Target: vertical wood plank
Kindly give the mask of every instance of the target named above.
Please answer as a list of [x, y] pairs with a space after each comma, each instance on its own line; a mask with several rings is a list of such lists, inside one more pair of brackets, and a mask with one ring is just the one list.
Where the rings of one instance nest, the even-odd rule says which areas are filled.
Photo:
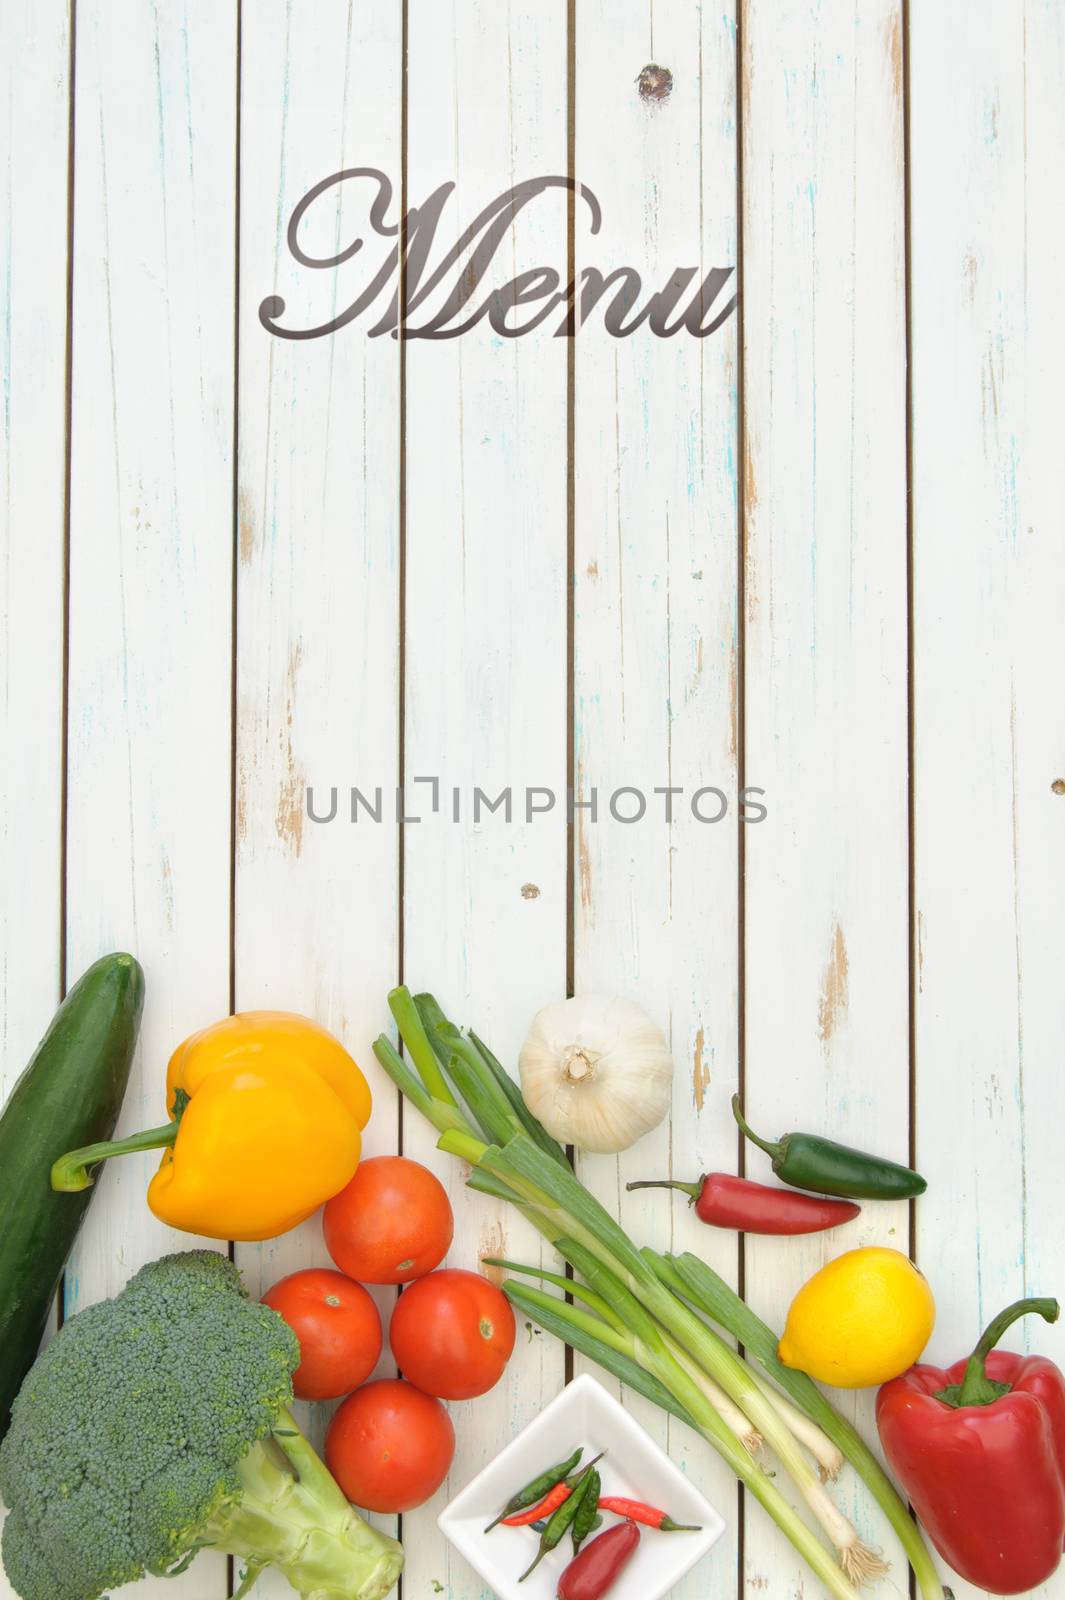
[[[361, 180], [340, 184], [309, 210], [299, 238], [306, 253], [331, 257], [359, 236], [366, 242], [353, 261], [334, 271], [302, 267], [287, 251], [286, 232], [292, 211], [308, 190], [332, 174], [354, 166], [376, 166], [398, 183], [400, 167], [401, 51], [399, 8], [348, 4], [348, 0], [273, 0], [245, 11], [242, 40], [238, 618], [237, 835], [235, 957], [237, 1009], [276, 1007], [310, 1014], [344, 1041], [371, 1082], [375, 1109], [364, 1139], [365, 1154], [393, 1153], [398, 1143], [397, 1095], [373, 1058], [371, 1044], [386, 1018], [385, 997], [398, 971], [398, 839], [392, 819], [350, 821], [349, 786], [394, 793], [398, 760], [399, 352], [395, 340], [368, 338], [365, 321], [323, 338], [288, 342], [264, 330], [259, 303], [276, 292], [286, 300], [285, 326], [305, 328], [328, 321], [356, 296], [395, 242], [377, 238], [367, 220], [372, 186]], [[294, 1270], [330, 1263], [317, 1217], [276, 1241], [236, 1247], [236, 1258], [255, 1294]], [[299, 1418], [319, 1447], [333, 1406], [300, 1404]], [[308, 785], [315, 791], [315, 816], [328, 816], [331, 789], [339, 790], [335, 821], [313, 823], [305, 803]], [[278, 1598], [291, 1592], [283, 1575], [267, 1572], [257, 1587]], [[378, 1297], [386, 1329], [395, 1293], [383, 1289]]]
[[[146, 967], [147, 1001], [140, 1048], [120, 1126], [123, 1132], [159, 1123], [168, 1052], [187, 1033], [227, 1012], [229, 963], [231, 442], [233, 422], [233, 260], [236, 16], [233, 6], [149, 9], [131, 1], [82, 0], [77, 13], [74, 316], [70, 603], [68, 966], [71, 979], [105, 949], [129, 947]], [[127, 1158], [106, 1171], [67, 1276], [67, 1313], [115, 1292], [142, 1261], [196, 1242], [157, 1223], [145, 1207], [145, 1184], [156, 1162], [149, 1156]], [[201, 1600], [226, 1593], [222, 1558], [201, 1556], [178, 1590]], [[139, 1592], [174, 1594], [173, 1585], [156, 1579]]]
[[[745, 0], [742, 27], [746, 456], [745, 689], [747, 782], [766, 787], [769, 819], [746, 834], [746, 1099], [749, 1121], [768, 1137], [805, 1128], [905, 1161], [908, 1149], [908, 890], [903, 56], [899, 0], [850, 8], [829, 0], [803, 8]], [[791, 1297], [807, 1276], [850, 1246], [876, 1243], [908, 1250], [907, 1208], [869, 1204], [850, 1228], [804, 1240], [747, 1239], [746, 1286], [749, 1302], [773, 1325], [781, 1328]], [[798, 1558], [757, 1506], [747, 1505], [746, 1583], [749, 1593], [798, 1593], [804, 1578]], [[880, 1517], [848, 1473], [836, 1497], [864, 1538], [891, 1558], [895, 1585], [905, 1588], [905, 1566]], [[870, 1397], [833, 1396], [871, 1439], [875, 1434]], [[747, 1172], [761, 1181], [769, 1175], [764, 1157], [748, 1148]]]
[[[575, 764], [580, 801], [597, 791], [598, 813], [576, 812], [576, 992], [623, 993], [638, 1001], [667, 1030], [677, 1071], [671, 1120], [621, 1158], [586, 1156], [580, 1176], [641, 1244], [702, 1254], [733, 1284], [737, 1273], [736, 1237], [704, 1228], [677, 1197], [625, 1193], [625, 1182], [659, 1176], [694, 1181], [705, 1171], [734, 1167], [736, 1146], [726, 1108], [737, 1081], [737, 323], [701, 339], [685, 329], [660, 339], [646, 325], [624, 339], [609, 336], [600, 304], [578, 335], [576, 351]], [[736, 42], [732, 12], [657, 0], [651, 5], [584, 0], [577, 8], [576, 174], [603, 202], [603, 232], [591, 239], [585, 210], [578, 204], [577, 269], [634, 266], [644, 279], [640, 307], [682, 267], [697, 269], [681, 310], [712, 268], [736, 265]], [[729, 1530], [712, 1557], [673, 1592], [680, 1598], [732, 1588], [737, 1558], [736, 1481], [708, 1444], [637, 1396], [626, 1394], [624, 1402], [723, 1512]], [[621, 823], [611, 814], [610, 796], [627, 785], [647, 795], [647, 812], [639, 822]], [[718, 823], [697, 820], [691, 800], [706, 785], [728, 796], [728, 814]], [[640, 91], [637, 79], [650, 63], [672, 72], [672, 86], [661, 99]], [[720, 800], [707, 794], [697, 803], [705, 818], [719, 814]], [[625, 794], [616, 809], [633, 817], [639, 803]], [[672, 823], [660, 789], [675, 785]], [[732, 280], [714, 309], [722, 310], [736, 290]]]
[[[426, 818], [405, 828], [405, 977], [414, 988], [434, 988], [449, 1015], [472, 1024], [512, 1068], [533, 1012], [565, 991], [566, 470], [566, 347], [553, 317], [533, 334], [505, 341], [484, 322], [458, 340], [407, 343], [406, 760], [410, 812]], [[566, 26], [563, 0], [532, 8], [483, 0], [412, 0], [409, 10], [409, 199], [417, 207], [445, 181], [457, 185], [445, 211], [429, 270], [487, 203], [521, 179], [566, 171]], [[564, 1378], [562, 1347], [519, 1326], [516, 1353], [503, 1380], [486, 1398], [452, 1407], [459, 1443], [451, 1478], [433, 1502], [404, 1520], [407, 1597], [431, 1595], [441, 1583], [450, 1600], [475, 1600], [484, 1588], [434, 1528], [438, 1510], [557, 1392]], [[435, 1152], [435, 1135], [413, 1111], [404, 1118], [404, 1152], [436, 1169], [448, 1185], [457, 1220], [449, 1264], [474, 1270], [484, 1252], [539, 1260], [539, 1237], [509, 1209], [466, 1191], [456, 1162]], [[557, 190], [534, 201], [509, 231], [476, 300], [524, 270], [551, 264], [566, 281], [566, 202]], [[553, 813], [526, 821], [524, 786], [545, 786], [559, 796]], [[509, 785], [513, 793], [513, 816], [472, 810], [476, 786], [493, 799]], [[414, 778], [440, 777], [440, 812], [432, 815], [430, 790]], [[409, 320], [419, 326], [440, 302], [439, 293]], [[461, 822], [452, 822], [453, 789], [460, 790]]]
[[[62, 749], [66, 315], [70, 17], [66, 0], [23, 0], [0, 10], [0, 120], [9, 156], [0, 171], [0, 464], [0, 615], [3, 619], [3, 648], [0, 654], [0, 747], [8, 754], [0, 769], [0, 1107], [13, 1088], [60, 997]], [[14, 1596], [0, 1569], [0, 1597]]]
[[[917, 1254], [937, 1293], [940, 1315], [933, 1351], [950, 1360], [965, 1352], [996, 1312], [1017, 1297], [1060, 1290], [1062, 1176], [1053, 1135], [1065, 1111], [1060, 1065], [1065, 1035], [1061, 982], [1065, 944], [1059, 902], [1065, 864], [1065, 799], [1052, 786], [1065, 777], [1065, 716], [1060, 689], [1060, 625], [1065, 603], [1065, 474], [1060, 359], [1065, 333], [1060, 291], [1065, 255], [1060, 199], [1065, 31], [1060, 7], [1031, 0], [1021, 7], [914, 7], [911, 26], [913, 282], [914, 584], [917, 979], [917, 1149], [930, 1186], [918, 1214]], [[1014, 1329], [1007, 1346], [1060, 1352], [1060, 1335], [1031, 1320]], [[1038, 1593], [1062, 1594], [1061, 1574]], [[979, 1592], [958, 1581], [958, 1600]]]
[[66, 323], [70, 19], [66, 0], [44, 6], [25, 0], [0, 12], [0, 124], [4, 129], [9, 157], [0, 171], [0, 370], [3, 376], [0, 428], [0, 605], [4, 641], [0, 675], [0, 825], [0, 1104], [12, 1089], [60, 998], [61, 849]]

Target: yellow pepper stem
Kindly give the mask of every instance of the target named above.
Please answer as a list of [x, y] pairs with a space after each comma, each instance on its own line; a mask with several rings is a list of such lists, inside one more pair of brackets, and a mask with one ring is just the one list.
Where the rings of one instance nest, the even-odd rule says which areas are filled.
[[98, 1143], [66, 1153], [53, 1164], [51, 1171], [51, 1188], [61, 1192], [80, 1192], [94, 1184], [94, 1172], [90, 1170], [103, 1161], [116, 1156], [148, 1150], [172, 1147], [176, 1140], [180, 1124], [180, 1117], [163, 1126], [136, 1134], [121, 1140]]

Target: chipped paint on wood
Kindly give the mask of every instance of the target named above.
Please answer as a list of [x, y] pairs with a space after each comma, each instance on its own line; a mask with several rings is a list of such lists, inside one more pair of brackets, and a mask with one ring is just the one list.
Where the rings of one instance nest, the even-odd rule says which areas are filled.
[[302, 850], [305, 807], [306, 783], [304, 773], [294, 769], [285, 780], [279, 793], [275, 816], [275, 828], [279, 839], [297, 858]]
[[818, 1009], [818, 1036], [824, 1043], [830, 1041], [838, 1026], [845, 1015], [849, 1004], [849, 961], [843, 927], [837, 922], [833, 929], [829, 957], [824, 970]]
[[705, 1040], [705, 1028], [701, 1024], [696, 1033], [693, 1064], [693, 1092], [696, 1109], [702, 1112], [707, 1091], [711, 1081], [710, 1065], [704, 1060]]
[[903, 104], [904, 89], [903, 17], [901, 8], [889, 14], [886, 27], [888, 57], [894, 102], [901, 108]]
[[485, 1223], [482, 1229], [480, 1246], [477, 1258], [481, 1265], [481, 1271], [486, 1278], [497, 1287], [501, 1287], [507, 1276], [507, 1270], [485, 1264], [485, 1258], [508, 1259], [507, 1230], [502, 1220]]
[[293, 733], [297, 693], [297, 680], [303, 659], [303, 645], [301, 639], [294, 639], [289, 646], [285, 683], [285, 726], [282, 734], [284, 769], [275, 814], [275, 828], [278, 839], [297, 859], [302, 851], [307, 789], [307, 776], [295, 753]]
[[255, 525], [254, 506], [247, 486], [242, 485], [238, 493], [238, 524], [239, 554], [241, 563], [246, 565], [251, 562], [255, 549]]

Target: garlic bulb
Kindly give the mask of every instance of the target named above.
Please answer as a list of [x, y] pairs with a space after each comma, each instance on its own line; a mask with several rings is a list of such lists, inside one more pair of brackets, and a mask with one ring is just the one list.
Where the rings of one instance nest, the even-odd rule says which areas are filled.
[[528, 1108], [556, 1140], [591, 1152], [616, 1153], [626, 1149], [662, 1122], [670, 1108], [673, 1066], [669, 1044], [660, 1027], [634, 1002], [600, 995], [584, 995], [547, 1005], [536, 1015], [520, 1056], [521, 1087]]

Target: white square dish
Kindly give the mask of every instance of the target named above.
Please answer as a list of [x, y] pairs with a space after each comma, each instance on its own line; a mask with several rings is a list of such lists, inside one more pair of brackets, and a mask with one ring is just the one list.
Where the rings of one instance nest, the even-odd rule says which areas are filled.
[[698, 1533], [660, 1533], [644, 1528], [636, 1554], [609, 1594], [609, 1600], [661, 1600], [717, 1542], [726, 1527], [722, 1518], [624, 1408], [589, 1374], [575, 1380], [445, 1508], [437, 1526], [501, 1600], [554, 1600], [558, 1579], [574, 1556], [568, 1534], [523, 1585], [517, 1581], [534, 1558], [540, 1537], [530, 1529], [497, 1527], [488, 1535], [484, 1531], [511, 1495], [581, 1445], [585, 1464], [602, 1451], [603, 1495], [629, 1497], [664, 1509], [676, 1522], [698, 1525]]

